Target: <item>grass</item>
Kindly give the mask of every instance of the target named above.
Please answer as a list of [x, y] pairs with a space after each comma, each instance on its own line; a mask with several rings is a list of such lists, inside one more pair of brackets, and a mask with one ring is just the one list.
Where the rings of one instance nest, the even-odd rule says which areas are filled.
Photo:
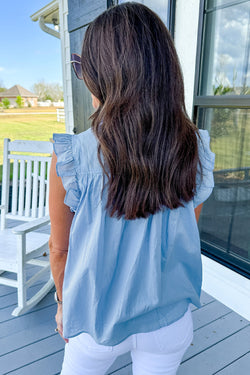
[[52, 106], [50, 107], [26, 107], [19, 109], [21, 108], [16, 108], [2, 109], [1, 113], [26, 113], [33, 112], [55, 112], [56, 114], [56, 107]]
[[40, 115], [36, 114], [27, 116], [22, 115], [18, 116], [18, 115], [13, 116], [11, 115], [0, 116], [0, 138], [2, 141], [0, 145], [0, 164], [2, 164], [3, 152], [3, 138], [9, 138], [12, 140], [32, 140], [49, 141], [52, 137], [53, 133], [61, 133], [65, 132], [65, 124], [62, 122], [56, 122], [56, 114], [46, 114]]
[[239, 131], [236, 130], [231, 132], [227, 135], [219, 137], [215, 139], [211, 139], [211, 149], [215, 154], [215, 170], [229, 169], [233, 168], [246, 167], [250, 167], [250, 124], [247, 125], [244, 135]]
[[39, 114], [29, 114], [28, 116], [22, 115], [16, 115], [12, 116], [11, 113], [0, 117], [0, 181], [1, 181], [2, 170], [3, 156], [3, 142], [4, 138], [9, 138], [12, 140], [32, 140], [49, 141], [52, 137], [54, 133], [65, 133], [65, 124], [62, 122], [57, 122], [56, 117], [56, 113], [47, 115], [48, 114], [37, 115]]

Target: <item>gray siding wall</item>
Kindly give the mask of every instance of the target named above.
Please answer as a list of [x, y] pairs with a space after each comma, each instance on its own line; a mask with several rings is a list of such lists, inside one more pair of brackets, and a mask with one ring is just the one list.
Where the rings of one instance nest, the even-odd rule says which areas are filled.
[[[89, 23], [102, 12], [107, 9], [107, 1], [101, 0], [68, 0], [68, 28], [70, 35], [70, 52], [81, 54], [82, 45], [84, 34]], [[79, 133], [89, 128], [90, 124], [89, 117], [93, 112], [91, 101], [91, 96], [83, 81], [77, 79], [72, 70], [72, 90], [73, 102], [74, 124], [74, 133]]]

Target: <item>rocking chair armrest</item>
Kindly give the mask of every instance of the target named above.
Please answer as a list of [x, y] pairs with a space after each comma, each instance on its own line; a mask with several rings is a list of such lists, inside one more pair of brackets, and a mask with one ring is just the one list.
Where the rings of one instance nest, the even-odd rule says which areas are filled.
[[50, 218], [49, 216], [45, 216], [45, 217], [37, 219], [31, 222], [28, 222], [24, 224], [22, 224], [13, 229], [12, 233], [19, 235], [22, 235], [40, 228], [41, 227], [42, 227], [49, 224], [50, 222]]

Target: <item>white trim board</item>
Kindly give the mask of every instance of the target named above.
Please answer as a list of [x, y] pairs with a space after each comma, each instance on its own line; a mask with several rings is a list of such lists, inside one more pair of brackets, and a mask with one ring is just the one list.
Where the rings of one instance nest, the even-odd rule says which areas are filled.
[[216, 299], [246, 319], [250, 320], [250, 280], [213, 260], [209, 258], [202, 254], [203, 276], [202, 289]]

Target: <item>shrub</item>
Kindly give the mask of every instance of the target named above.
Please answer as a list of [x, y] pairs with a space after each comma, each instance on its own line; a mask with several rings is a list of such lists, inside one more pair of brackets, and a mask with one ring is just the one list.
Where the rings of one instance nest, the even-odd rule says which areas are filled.
[[9, 99], [5, 98], [2, 100], [3, 106], [5, 109], [8, 109], [10, 105], [10, 103]]
[[16, 103], [18, 108], [22, 108], [24, 103], [23, 104], [23, 100], [21, 96], [17, 96]]

